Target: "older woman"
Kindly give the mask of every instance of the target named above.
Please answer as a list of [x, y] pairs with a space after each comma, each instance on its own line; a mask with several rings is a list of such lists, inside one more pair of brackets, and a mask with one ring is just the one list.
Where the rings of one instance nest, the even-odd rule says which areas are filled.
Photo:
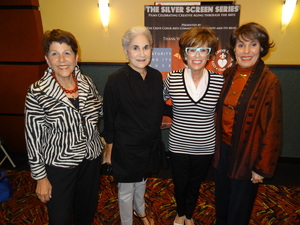
[[217, 49], [218, 45], [218, 41], [214, 31], [209, 28], [203, 27], [193, 27], [182, 34], [179, 40], [180, 54], [186, 68], [169, 73], [164, 83], [164, 100], [171, 98], [173, 105], [173, 119], [169, 136], [169, 149], [171, 153], [171, 165], [173, 180], [175, 188], [175, 197], [177, 205], [177, 215], [174, 221], [174, 225], [179, 225], [183, 224], [187, 225], [194, 224], [192, 217], [198, 198], [200, 184], [204, 179], [211, 162], [215, 147], [215, 128], [214, 119], [215, 109], [223, 83], [223, 76], [210, 71], [205, 68], [207, 62]]
[[75, 38], [71, 33], [57, 29], [45, 32], [43, 43], [44, 50], [46, 54], [45, 58], [49, 66], [44, 75], [40, 80], [30, 86], [25, 102], [26, 138], [29, 162], [33, 179], [37, 180], [36, 194], [41, 201], [47, 204], [50, 225], [64, 225], [73, 223], [80, 225], [92, 223], [97, 205], [100, 169], [100, 155], [102, 147], [97, 124], [98, 118], [102, 112], [102, 99], [90, 77], [82, 75], [77, 65], [78, 53], [78, 46]]
[[230, 53], [236, 60], [237, 64], [224, 72], [225, 80], [217, 110], [217, 145], [214, 162], [214, 166], [217, 168], [216, 177], [216, 210], [217, 224], [238, 225], [244, 225], [248, 224], [259, 183], [262, 183], [264, 178], [270, 178], [273, 174], [281, 151], [282, 137], [282, 117], [281, 86], [277, 77], [265, 65], [261, 58], [265, 56], [273, 45], [269, 40], [269, 36], [265, 28], [256, 23], [247, 23], [234, 30], [230, 39]]
[[104, 93], [104, 136], [107, 143], [107, 148], [106, 161], [112, 164], [114, 181], [118, 183], [118, 193], [121, 223], [123, 225], [132, 225], [133, 221], [133, 213], [141, 219], [145, 225], [153, 224], [153, 220], [146, 216], [144, 196], [145, 192], [147, 178], [157, 166], [155, 165], [158, 161], [156, 156], [160, 151], [161, 138], [160, 127], [162, 119], [164, 104], [162, 94], [163, 88], [162, 77], [160, 72], [148, 66], [150, 62], [152, 54], [152, 37], [149, 30], [145, 27], [141, 26], [131, 28], [125, 32], [122, 41], [124, 52], [129, 62], [122, 68], [110, 75], [107, 82]]

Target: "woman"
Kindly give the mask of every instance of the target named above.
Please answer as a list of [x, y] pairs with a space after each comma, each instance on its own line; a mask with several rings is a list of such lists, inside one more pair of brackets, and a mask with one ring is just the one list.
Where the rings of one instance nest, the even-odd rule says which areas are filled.
[[156, 164], [158, 161], [156, 155], [161, 151], [161, 138], [160, 127], [162, 119], [164, 103], [162, 95], [163, 86], [162, 79], [160, 72], [148, 66], [150, 62], [152, 54], [152, 37], [150, 31], [145, 27], [141, 26], [133, 27], [126, 31], [122, 39], [123, 50], [129, 62], [122, 68], [110, 75], [107, 82], [104, 93], [104, 135], [107, 146], [106, 162], [112, 164], [114, 181], [118, 183], [118, 193], [121, 223], [123, 225], [132, 225], [133, 221], [133, 213], [141, 219], [145, 225], [154, 224], [152, 219], [146, 216], [144, 197], [147, 179], [151, 172], [157, 168]]
[[273, 45], [269, 40], [269, 36], [265, 28], [256, 23], [247, 23], [234, 30], [230, 38], [230, 53], [236, 60], [237, 64], [231, 68], [224, 71], [225, 81], [220, 98], [217, 110], [217, 143], [214, 162], [214, 166], [217, 168], [216, 175], [216, 210], [217, 224], [238, 225], [248, 224], [259, 183], [262, 183], [264, 178], [270, 178], [273, 174], [281, 151], [282, 137], [282, 117], [281, 86], [275, 74], [270, 71], [265, 65], [261, 58], [265, 56]]
[[169, 148], [171, 155], [171, 166], [173, 181], [175, 189], [175, 198], [177, 206], [177, 215], [174, 221], [174, 225], [179, 225], [183, 224], [187, 225], [194, 224], [192, 217], [198, 198], [200, 185], [203, 180], [210, 165], [215, 146], [215, 130], [214, 119], [215, 109], [222, 86], [223, 82], [223, 76], [205, 69], [207, 62], [217, 49], [218, 45], [218, 41], [214, 31], [205, 27], [193, 27], [182, 34], [179, 40], [180, 54], [186, 68], [169, 73], [164, 83], [164, 100], [171, 98], [173, 106], [173, 119], [169, 136]]
[[97, 124], [98, 118], [102, 112], [102, 99], [90, 77], [82, 75], [77, 65], [78, 55], [78, 46], [75, 38], [71, 33], [57, 29], [44, 33], [43, 47], [46, 54], [45, 58], [49, 67], [42, 78], [30, 86], [27, 94], [25, 106], [26, 132], [26, 138], [29, 161], [33, 179], [37, 180], [36, 194], [41, 201], [47, 205], [50, 225], [64, 225], [73, 223], [80, 225], [92, 223], [97, 205], [100, 169], [100, 155], [102, 147]]

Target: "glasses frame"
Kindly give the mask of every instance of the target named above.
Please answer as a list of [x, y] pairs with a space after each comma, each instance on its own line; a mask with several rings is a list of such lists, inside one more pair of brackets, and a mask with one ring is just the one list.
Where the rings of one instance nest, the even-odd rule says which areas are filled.
[[[210, 54], [211, 50], [211, 48], [209, 47], [186, 47], [185, 49], [185, 53], [190, 56], [195, 56], [197, 53], [198, 51], [201, 56], [206, 56]], [[189, 55], [188, 50], [192, 49], [196, 50], [194, 54], [190, 54]], [[208, 49], [208, 53], [206, 54], [205, 54], [202, 52], [200, 51], [203, 49]]]

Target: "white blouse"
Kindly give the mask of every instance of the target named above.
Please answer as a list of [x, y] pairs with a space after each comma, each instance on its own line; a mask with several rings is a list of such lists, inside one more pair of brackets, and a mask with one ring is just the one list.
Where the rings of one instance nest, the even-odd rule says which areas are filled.
[[200, 100], [200, 99], [204, 94], [207, 89], [208, 83], [208, 72], [204, 67], [203, 74], [201, 77], [197, 87], [196, 86], [192, 78], [191, 70], [187, 68], [184, 71], [184, 78], [187, 90], [191, 98], [196, 102]]

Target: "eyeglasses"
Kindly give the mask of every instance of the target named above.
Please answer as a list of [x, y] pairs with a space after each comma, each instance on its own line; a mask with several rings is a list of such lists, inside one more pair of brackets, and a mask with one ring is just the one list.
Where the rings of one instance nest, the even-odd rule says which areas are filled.
[[195, 56], [197, 52], [199, 52], [201, 56], [205, 56], [210, 54], [211, 50], [211, 48], [209, 47], [186, 47], [185, 50], [186, 54], [190, 56]]

